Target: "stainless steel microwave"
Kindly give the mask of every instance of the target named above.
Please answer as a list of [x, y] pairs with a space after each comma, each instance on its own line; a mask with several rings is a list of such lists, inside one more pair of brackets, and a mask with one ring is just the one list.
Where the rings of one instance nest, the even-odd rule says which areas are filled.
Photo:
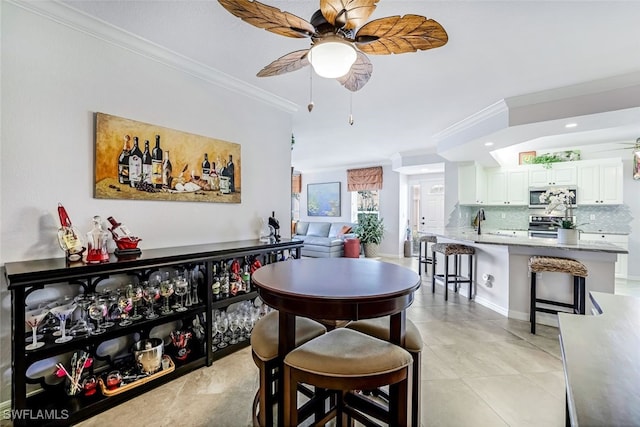
[[540, 201], [540, 196], [548, 190], [556, 188], [568, 188], [575, 195], [572, 199], [571, 207], [576, 207], [577, 191], [577, 187], [529, 187], [529, 208], [543, 209], [547, 207], [549, 203]]

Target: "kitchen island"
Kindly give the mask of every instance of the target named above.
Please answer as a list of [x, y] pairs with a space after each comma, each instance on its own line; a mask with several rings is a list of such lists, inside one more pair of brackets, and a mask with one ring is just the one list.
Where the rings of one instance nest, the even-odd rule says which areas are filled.
[[[586, 279], [586, 292], [595, 291], [613, 294], [615, 281], [615, 264], [618, 254], [627, 254], [627, 250], [607, 242], [580, 241], [575, 245], [561, 245], [554, 239], [519, 237], [497, 234], [488, 230], [479, 235], [473, 229], [441, 229], [426, 231], [430, 234], [437, 235], [439, 243], [459, 243], [476, 248], [474, 272], [476, 302], [511, 318], [529, 321], [530, 277], [528, 271], [528, 261], [531, 256], [537, 255], [575, 259], [583, 263], [587, 268], [589, 273]], [[538, 291], [539, 298], [571, 302], [572, 298], [572, 285], [571, 276], [559, 273], [543, 273], [537, 275]], [[537, 316], [537, 323], [557, 326], [557, 316], [539, 312]], [[438, 254], [439, 273], [445, 264]], [[591, 313], [591, 302], [587, 302], [587, 313]], [[460, 292], [466, 296], [466, 287], [461, 287]], [[463, 275], [467, 273], [463, 262]], [[488, 280], [482, 279], [485, 275], [489, 276]]]

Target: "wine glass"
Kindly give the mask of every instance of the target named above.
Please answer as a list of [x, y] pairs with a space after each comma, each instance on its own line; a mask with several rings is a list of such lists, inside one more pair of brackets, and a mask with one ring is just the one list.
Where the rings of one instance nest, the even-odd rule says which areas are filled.
[[133, 306], [133, 315], [129, 316], [130, 320], [135, 321], [139, 320], [143, 317], [137, 312], [139, 303], [143, 296], [143, 288], [140, 286], [134, 286], [130, 283], [127, 288], [126, 293], [127, 297], [131, 299]]
[[187, 268], [185, 268], [184, 272], [183, 277], [187, 280], [188, 286], [186, 297], [186, 301], [184, 304], [185, 307], [190, 307], [193, 305], [192, 298], [193, 285], [193, 281], [191, 277], [191, 274]]
[[129, 313], [132, 308], [132, 299], [125, 294], [118, 297], [118, 303], [117, 303], [120, 314], [121, 320], [118, 325], [121, 326], [127, 326], [133, 323], [129, 318]]
[[172, 281], [168, 280], [163, 280], [160, 285], [160, 294], [164, 299], [164, 303], [162, 308], [159, 314], [166, 315], [173, 313], [173, 311], [169, 306], [169, 298], [174, 292], [174, 286]]
[[81, 312], [81, 317], [76, 323], [70, 330], [71, 335], [76, 336], [89, 335], [93, 330], [93, 325], [87, 321], [88, 312], [88, 308], [93, 302], [96, 296], [89, 294], [83, 294], [76, 296], [75, 301], [80, 308]]
[[115, 323], [111, 321], [111, 315], [113, 311], [117, 310], [117, 295], [115, 295], [111, 289], [105, 289], [102, 294], [99, 298], [103, 300], [105, 305], [104, 319], [107, 320], [102, 324], [103, 328], [109, 328], [115, 326]]
[[240, 321], [239, 317], [237, 313], [231, 313], [229, 316], [229, 328], [232, 334], [231, 340], [228, 344], [237, 344], [238, 342], [236, 338], [236, 333], [238, 330], [240, 326]]
[[199, 276], [200, 274], [198, 265], [192, 269], [192, 270], [189, 274], [191, 285], [191, 301], [193, 305], [199, 304], [198, 294], [198, 290]]
[[26, 350], [34, 350], [44, 346], [44, 342], [37, 342], [37, 329], [40, 324], [45, 317], [49, 313], [49, 309], [45, 307], [46, 308], [40, 308], [33, 310], [27, 311], [25, 314], [25, 321], [28, 326], [32, 328], [32, 343], [25, 347]]
[[226, 315], [222, 314], [217, 322], [217, 328], [221, 335], [221, 338], [219, 343], [218, 344], [218, 348], [223, 348], [227, 346], [226, 338], [227, 338], [225, 335], [229, 327], [229, 324], [228, 319]]
[[89, 317], [95, 321], [96, 321], [96, 328], [92, 332], [93, 335], [98, 335], [106, 332], [101, 323], [106, 314], [107, 309], [105, 300], [101, 298], [96, 298], [89, 307], [88, 310]]
[[183, 303], [184, 301], [184, 297], [188, 292], [188, 282], [184, 276], [180, 276], [176, 281], [175, 286], [175, 294], [180, 297], [180, 302], [177, 306], [176, 311], [179, 312], [183, 312], [187, 310]]
[[73, 337], [69, 335], [66, 335], [66, 321], [77, 308], [77, 304], [74, 302], [63, 305], [51, 308], [51, 312], [55, 317], [59, 319], [60, 323], [60, 327], [61, 335], [59, 338], [55, 339], [55, 343], [64, 343], [70, 341]]
[[146, 302], [150, 304], [150, 308], [148, 314], [144, 317], [147, 319], [154, 319], [160, 317], [155, 312], [155, 301], [160, 299], [160, 290], [158, 286], [150, 282], [146, 286], [143, 291], [143, 297]]

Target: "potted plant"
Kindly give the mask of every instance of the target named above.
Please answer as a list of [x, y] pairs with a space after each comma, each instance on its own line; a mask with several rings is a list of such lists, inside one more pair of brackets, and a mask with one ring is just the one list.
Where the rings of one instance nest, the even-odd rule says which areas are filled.
[[362, 244], [363, 244], [365, 257], [378, 257], [378, 247], [382, 240], [384, 229], [383, 219], [379, 218], [377, 214], [363, 214], [359, 216], [358, 224], [355, 226], [354, 232]]

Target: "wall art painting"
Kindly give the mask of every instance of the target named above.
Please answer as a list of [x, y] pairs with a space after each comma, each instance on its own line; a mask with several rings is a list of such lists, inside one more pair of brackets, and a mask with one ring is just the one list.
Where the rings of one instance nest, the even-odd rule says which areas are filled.
[[341, 197], [340, 186], [340, 182], [334, 182], [330, 183], [323, 183], [307, 184], [307, 216], [341, 217], [341, 207], [340, 203]]
[[121, 199], [237, 203], [241, 203], [241, 148], [239, 144], [171, 129], [102, 113], [96, 113], [95, 168], [94, 197], [102, 199]]

